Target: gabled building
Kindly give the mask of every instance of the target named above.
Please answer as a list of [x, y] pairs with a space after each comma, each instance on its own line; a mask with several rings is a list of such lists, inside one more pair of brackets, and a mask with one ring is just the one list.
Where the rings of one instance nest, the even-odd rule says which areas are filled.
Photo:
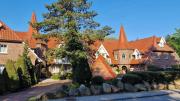
[[12, 60], [14, 61], [18, 59], [19, 55], [21, 55], [23, 52], [23, 40], [18, 37], [14, 31], [7, 26], [1, 21], [0, 22], [0, 72], [1, 74], [3, 70], [5, 67], [5, 63], [6, 65], [7, 60]]
[[[112, 68], [115, 72], [115, 69], [121, 69], [133, 71], [142, 71], [146, 70], [147, 65], [154, 65], [161, 68], [167, 68], [171, 67], [171, 66], [179, 63], [179, 58], [175, 51], [166, 43], [166, 41], [162, 36], [161, 38], [154, 36], [142, 39], [138, 39], [134, 41], [128, 41], [124, 30], [123, 26], [121, 26], [118, 40], [110, 40], [106, 39], [102, 41], [98, 41], [94, 43], [94, 46], [96, 51], [95, 55], [96, 57], [95, 64], [97, 60], [98, 61], [99, 56], [103, 56], [103, 57], [105, 60]], [[97, 70], [101, 71], [100, 68], [102, 68], [104, 65], [99, 64], [92, 67], [92, 70], [96, 72], [96, 76], [97, 74]], [[103, 75], [99, 72], [100, 74], [98, 75]]]
[[[11, 60], [16, 61], [20, 55], [22, 55], [24, 48], [25, 42], [27, 42], [29, 47], [29, 55], [32, 62], [35, 66], [35, 61], [42, 62], [43, 56], [41, 55], [43, 50], [43, 47], [40, 47], [45, 44], [38, 42], [40, 41], [32, 37], [32, 35], [37, 33], [37, 30], [33, 29], [33, 28], [30, 24], [29, 26], [29, 30], [27, 32], [23, 32], [15, 31], [11, 29], [1, 21], [0, 22], [0, 72], [2, 72], [5, 67], [7, 60]], [[34, 13], [32, 14], [31, 23], [35, 23], [36, 22], [36, 18]]]

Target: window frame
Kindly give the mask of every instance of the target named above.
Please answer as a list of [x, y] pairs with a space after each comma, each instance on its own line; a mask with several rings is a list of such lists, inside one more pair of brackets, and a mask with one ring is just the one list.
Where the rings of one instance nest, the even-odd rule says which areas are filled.
[[[0, 53], [3, 54], [7, 54], [8, 52], [8, 45], [6, 44], [0, 44]], [[5, 48], [5, 51], [2, 52], [1, 49], [1, 47]], [[7, 48], [4, 47], [5, 45], [6, 47]]]
[[122, 59], [126, 59], [126, 54], [124, 52], [122, 55]]
[[119, 56], [118, 57], [118, 52], [114, 52], [114, 59], [117, 60], [118, 60]]

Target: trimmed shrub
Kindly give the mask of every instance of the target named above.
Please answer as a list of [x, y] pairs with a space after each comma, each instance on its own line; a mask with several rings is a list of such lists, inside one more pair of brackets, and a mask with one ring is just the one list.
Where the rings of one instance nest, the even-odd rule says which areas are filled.
[[119, 80], [117, 78], [113, 78], [115, 79], [105, 80], [105, 84], [106, 83], [113, 85], [117, 85], [117, 84]]
[[44, 67], [44, 68], [41, 69], [41, 78], [48, 78], [52, 75], [51, 74], [48, 70], [48, 69]]
[[154, 65], [148, 65], [147, 67], [148, 71], [163, 71], [164, 69]]
[[0, 86], [1, 84], [0, 89], [0, 94], [2, 94], [7, 91], [6, 90], [5, 84], [6, 86], [4, 79], [4, 78], [2, 74], [0, 74]]
[[128, 73], [130, 74], [125, 74], [122, 78], [122, 82], [125, 83], [129, 83], [135, 85], [133, 84], [141, 83], [142, 82], [142, 78], [139, 76], [135, 74], [132, 74]]
[[91, 84], [96, 85], [101, 85], [106, 81], [103, 79], [104, 78], [100, 76], [96, 76], [92, 78], [91, 83]]
[[173, 68], [168, 68], [164, 70], [168, 71], [180, 71], [180, 65], [172, 65], [171, 67]]
[[144, 72], [130, 72], [127, 74], [139, 75], [137, 76], [141, 77], [142, 80], [150, 83], [154, 82], [159, 83], [164, 83], [173, 82], [175, 80], [180, 79], [180, 72], [178, 71], [155, 71], [157, 72], [150, 71], [146, 71]]
[[73, 83], [67, 86], [69, 87], [66, 89], [70, 90], [78, 88], [80, 85], [77, 83]]
[[20, 88], [19, 85], [19, 78], [17, 73], [17, 69], [15, 67], [15, 62], [11, 60], [8, 60], [6, 64], [7, 65], [5, 65], [9, 80], [7, 81], [8, 83], [8, 90], [11, 91], [15, 91], [19, 89]]
[[65, 73], [65, 78], [68, 79], [72, 79], [72, 73], [68, 72], [69, 73]]
[[55, 80], [59, 80], [60, 79], [60, 75], [58, 73], [56, 74], [52, 74], [51, 78]]
[[19, 81], [21, 86], [21, 88], [26, 88], [30, 86], [31, 84], [31, 77], [29, 71], [30, 70], [27, 65], [28, 63], [25, 62], [27, 61], [24, 57], [20, 56], [15, 64], [15, 65], [17, 69], [17, 73], [19, 77]]

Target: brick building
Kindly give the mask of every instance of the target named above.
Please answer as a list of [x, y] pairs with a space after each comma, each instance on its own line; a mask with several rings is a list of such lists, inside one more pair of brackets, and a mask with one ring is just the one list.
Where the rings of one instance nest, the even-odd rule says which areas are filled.
[[[117, 40], [110, 40], [98, 41], [94, 43], [96, 54], [95, 52], [96, 59], [94, 64], [97, 64], [97, 60], [99, 62], [99, 57], [103, 56], [104, 59], [101, 60], [106, 62], [102, 62], [103, 64], [108, 63], [112, 70], [116, 71], [117, 69], [125, 71], [127, 70], [134, 71], [142, 71], [146, 70], [148, 65], [154, 65], [161, 68], [170, 68], [172, 65], [179, 64], [179, 58], [175, 51], [169, 46], [168, 45], [163, 37], [160, 38], [155, 36], [150, 37], [142, 39], [138, 39], [134, 41], [128, 41], [124, 30], [123, 25], [120, 29], [119, 39]], [[99, 63], [100, 64], [98, 65], [92, 66], [93, 75], [101, 75], [104, 77], [104, 74], [100, 71], [104, 71], [105, 65], [103, 65]]]
[[[11, 60], [16, 61], [20, 55], [22, 55], [24, 48], [25, 42], [27, 42], [29, 46], [29, 55], [32, 62], [35, 66], [35, 61], [39, 61], [40, 62], [42, 61], [42, 57], [40, 57], [40, 54], [35, 53], [37, 52], [35, 51], [39, 49], [39, 47], [37, 47], [42, 45], [44, 44], [40, 43], [41, 45], [37, 45], [40, 44], [37, 42], [39, 41], [34, 38], [32, 38], [32, 34], [35, 33], [37, 33], [37, 30], [33, 29], [33, 28], [30, 24], [29, 26], [29, 30], [27, 32], [23, 32], [15, 31], [11, 29], [1, 21], [0, 22], [0, 73], [2, 72], [5, 67], [7, 60]], [[32, 14], [31, 23], [35, 23], [36, 22], [36, 18], [34, 13]], [[41, 46], [41, 50], [43, 49]], [[41, 53], [41, 51], [38, 52]]]

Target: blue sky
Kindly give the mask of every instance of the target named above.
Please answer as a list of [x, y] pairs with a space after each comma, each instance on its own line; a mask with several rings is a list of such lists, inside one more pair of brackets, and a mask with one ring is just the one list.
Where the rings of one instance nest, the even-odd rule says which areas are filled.
[[[180, 0], [90, 0], [93, 1], [93, 5], [92, 9], [97, 11], [99, 15], [96, 17], [96, 21], [100, 23], [102, 26], [107, 25], [111, 27], [115, 30], [115, 34], [111, 35], [114, 37], [118, 37], [120, 25], [123, 25], [125, 29], [128, 39], [129, 40], [134, 40], [138, 38], [142, 38], [147, 37], [154, 35], [159, 36], [165, 36], [168, 34], [174, 33], [175, 32], [175, 28], [180, 28], [180, 8], [179, 3], [180, 5]], [[26, 31], [28, 27], [28, 22], [33, 11], [36, 13], [38, 21], [42, 21], [42, 13], [48, 12], [47, 11], [44, 5], [49, 4], [57, 0], [3, 0], [2, 2], [1, 0], [0, 13], [0, 20], [1, 20], [7, 24], [8, 26], [14, 30], [22, 31]]]

